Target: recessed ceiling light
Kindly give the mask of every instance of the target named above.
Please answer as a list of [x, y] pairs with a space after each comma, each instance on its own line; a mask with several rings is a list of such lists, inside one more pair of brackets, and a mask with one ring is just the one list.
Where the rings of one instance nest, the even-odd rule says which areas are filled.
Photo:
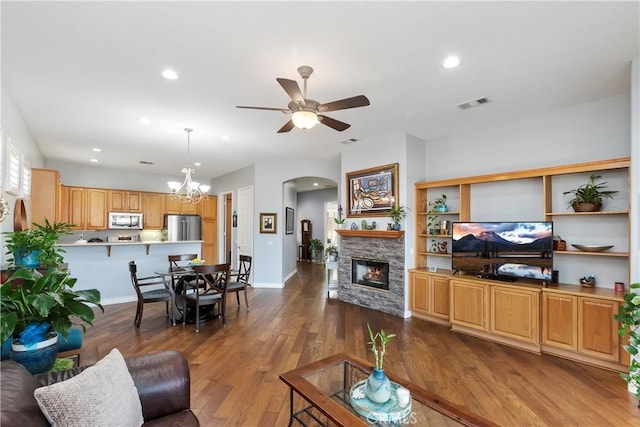
[[231, 138], [227, 135], [222, 135], [221, 139], [227, 141], [231, 140], [229, 139]]
[[145, 124], [149, 124], [150, 122], [150, 120], [149, 119], [144, 117], [140, 117], [138, 121], [140, 122], [138, 123]]
[[162, 76], [166, 79], [170, 80], [174, 80], [178, 79], [178, 76], [176, 72], [170, 69], [167, 69], [162, 72]]
[[460, 59], [458, 57], [454, 56], [449, 56], [444, 60], [443, 65], [446, 68], [453, 68], [457, 67], [460, 63]]
[[97, 159], [93, 158], [89, 160], [93, 163], [97, 163], [100, 161]]
[[316, 181], [315, 183], [314, 181], [313, 186], [318, 186], [319, 185]]
[[100, 152], [103, 151], [99, 148], [93, 148], [92, 151], [95, 152]]
[[199, 162], [194, 162], [194, 166], [201, 166], [201, 163]]

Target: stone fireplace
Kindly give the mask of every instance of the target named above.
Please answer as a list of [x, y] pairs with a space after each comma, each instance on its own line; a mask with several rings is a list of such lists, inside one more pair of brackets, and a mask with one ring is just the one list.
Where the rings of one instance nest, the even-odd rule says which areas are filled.
[[338, 274], [338, 299], [347, 302], [402, 317], [405, 313], [405, 268], [404, 259], [405, 255], [404, 232], [379, 230], [370, 231], [362, 230], [339, 230], [340, 238], [340, 250]]

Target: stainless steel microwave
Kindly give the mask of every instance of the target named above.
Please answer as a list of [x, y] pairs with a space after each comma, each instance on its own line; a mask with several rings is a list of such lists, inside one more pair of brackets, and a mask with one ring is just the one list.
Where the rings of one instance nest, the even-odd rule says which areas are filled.
[[109, 212], [108, 223], [108, 229], [143, 229], [143, 213], [131, 213]]

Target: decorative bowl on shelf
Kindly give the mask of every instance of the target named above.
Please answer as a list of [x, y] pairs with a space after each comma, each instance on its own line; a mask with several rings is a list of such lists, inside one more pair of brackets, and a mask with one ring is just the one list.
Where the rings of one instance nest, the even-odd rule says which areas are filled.
[[587, 288], [591, 288], [595, 287], [596, 283], [596, 280], [594, 276], [590, 276], [586, 277], [583, 277], [579, 279], [581, 286]]
[[572, 246], [581, 251], [588, 252], [601, 252], [612, 248], [615, 245], [605, 245], [599, 246], [589, 245], [571, 244]]

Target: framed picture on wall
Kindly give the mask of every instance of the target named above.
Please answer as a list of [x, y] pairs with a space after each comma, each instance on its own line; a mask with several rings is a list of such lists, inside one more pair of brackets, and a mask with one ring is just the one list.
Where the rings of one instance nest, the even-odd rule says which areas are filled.
[[346, 175], [347, 217], [356, 217], [387, 216], [391, 208], [399, 203], [398, 190], [398, 163], [388, 165], [350, 172], [349, 171]]
[[288, 236], [289, 235], [294, 233], [294, 209], [286, 206], [285, 211], [286, 209], [285, 228], [285, 232]]
[[260, 213], [260, 233], [270, 233], [275, 234], [277, 231], [277, 213]]

